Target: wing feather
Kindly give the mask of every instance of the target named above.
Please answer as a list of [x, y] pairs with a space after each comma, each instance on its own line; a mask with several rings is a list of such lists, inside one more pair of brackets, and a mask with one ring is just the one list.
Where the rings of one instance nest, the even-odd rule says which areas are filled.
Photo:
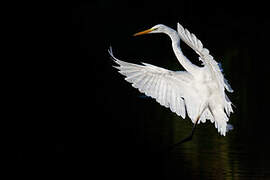
[[170, 109], [172, 112], [176, 112], [176, 99], [173, 97], [176, 97], [175, 92], [176, 91], [171, 90], [171, 94], [170, 101], [171, 102]]
[[162, 105], [164, 106], [165, 104], [164, 105], [163, 95], [164, 83], [163, 79], [160, 83], [159, 94], [160, 95], [156, 98], [158, 98], [158, 102]]
[[222, 90], [224, 90], [224, 86], [228, 92], [233, 92], [233, 91], [228, 82], [224, 77], [218, 64], [214, 59], [209, 53], [209, 50], [205, 48], [203, 48], [203, 44], [201, 42], [195, 35], [191, 33], [186, 29], [182, 28], [184, 27], [178, 23], [178, 33], [182, 41], [183, 41], [195, 51], [200, 57], [199, 59], [211, 70], [216, 77]]
[[125, 62], [118, 59], [113, 56], [111, 49], [108, 51], [113, 59], [119, 66], [116, 66], [120, 73], [127, 77], [124, 79], [131, 83], [133, 87], [137, 88], [141, 92], [146, 94], [146, 95], [156, 99], [157, 102], [166, 107], [172, 109], [170, 110], [185, 119], [186, 113], [186, 109], [193, 109], [193, 107], [187, 107], [183, 98], [187, 98], [186, 93], [194, 90], [188, 84], [193, 80], [191, 75], [187, 72], [184, 71], [180, 72], [176, 72], [172, 71], [149, 64], [145, 63], [141, 65], [130, 63]]

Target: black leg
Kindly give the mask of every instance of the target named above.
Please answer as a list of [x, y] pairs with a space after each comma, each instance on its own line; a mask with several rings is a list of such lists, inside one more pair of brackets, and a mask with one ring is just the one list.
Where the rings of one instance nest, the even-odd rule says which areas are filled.
[[192, 140], [193, 135], [195, 131], [199, 118], [198, 117], [194, 125], [193, 126], [192, 130], [189, 136], [188, 136], [177, 143], [171, 146], [170, 149], [172, 150], [173, 149], [177, 146], [185, 142]]

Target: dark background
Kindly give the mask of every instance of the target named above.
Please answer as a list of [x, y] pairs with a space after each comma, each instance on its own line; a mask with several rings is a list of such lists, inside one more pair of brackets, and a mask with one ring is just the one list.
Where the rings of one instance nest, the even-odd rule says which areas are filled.
[[[268, 36], [269, 22], [267, 6], [260, 3], [250, 2], [243, 4], [224, 2], [211, 3], [186, 1], [169, 2], [139, 1], [135, 2], [127, 1], [91, 1], [91, 3], [70, 3], [46, 4], [41, 16], [34, 17], [28, 22], [32, 25], [28, 33], [31, 38], [31, 58], [24, 63], [17, 63], [25, 68], [23, 75], [18, 77], [22, 91], [18, 93], [17, 114], [24, 121], [16, 120], [17, 129], [16, 136], [16, 163], [21, 172], [28, 174], [31, 168], [40, 175], [48, 175], [54, 172], [60, 177], [81, 176], [90, 177], [94, 175], [116, 177], [126, 179], [170, 177], [163, 162], [170, 158], [170, 153], [164, 150], [171, 143], [169, 139], [167, 143], [152, 142], [145, 135], [147, 130], [144, 123], [145, 118], [150, 119], [156, 116], [150, 107], [159, 105], [153, 101], [145, 101], [138, 98], [140, 94], [127, 83], [123, 79], [112, 67], [113, 63], [106, 52], [111, 44], [115, 55], [121, 59], [136, 63], [145, 62], [173, 70], [182, 69], [177, 63], [171, 48], [169, 38], [161, 34], [132, 38], [132, 34], [161, 23], [176, 29], [177, 21], [195, 34], [211, 52], [215, 59], [223, 64], [226, 76], [235, 91], [230, 97], [236, 106], [235, 113], [239, 120], [234, 121], [235, 131], [241, 131], [239, 141], [247, 143], [252, 147], [268, 149], [268, 127], [269, 123], [268, 112], [268, 53], [269, 49]], [[183, 49], [191, 61], [198, 65], [195, 54], [182, 43]], [[183, 177], [189, 177], [193, 172], [184, 170]], [[148, 126], [155, 126], [155, 120]], [[226, 62], [224, 56], [231, 60]], [[39, 8], [35, 7], [37, 13]]]

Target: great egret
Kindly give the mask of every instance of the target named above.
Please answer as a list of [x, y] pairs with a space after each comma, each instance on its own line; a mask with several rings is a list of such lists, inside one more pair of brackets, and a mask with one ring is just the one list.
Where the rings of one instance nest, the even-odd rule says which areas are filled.
[[[171, 111], [184, 118], [186, 117], [186, 111], [191, 120], [194, 124], [190, 135], [178, 143], [178, 144], [192, 139], [197, 123], [201, 122], [205, 123], [207, 119], [215, 123], [215, 126], [220, 134], [224, 136], [226, 135], [227, 124], [231, 112], [233, 111], [231, 102], [225, 93], [225, 89], [229, 92], [233, 92], [233, 91], [228, 82], [224, 77], [222, 73], [222, 70], [218, 64], [209, 53], [208, 49], [204, 48], [200, 40], [186, 29], [184, 29], [178, 22], [176, 31], [162, 24], [158, 24], [147, 30], [134, 34], [135, 36], [152, 33], [165, 33], [170, 37], [173, 50], [180, 64], [184, 67], [186, 71], [173, 71], [162, 68], [146, 63], [142, 63], [142, 65], [135, 64], [122, 61], [114, 57], [110, 46], [109, 53], [113, 59], [119, 66], [116, 66], [120, 73], [126, 76], [125, 80], [131, 83], [133, 87], [153, 98], [162, 105], [171, 109]], [[189, 61], [183, 54], [180, 47], [180, 39], [186, 43], [190, 47], [199, 55], [199, 59], [202, 63], [203, 67], [196, 66]]]

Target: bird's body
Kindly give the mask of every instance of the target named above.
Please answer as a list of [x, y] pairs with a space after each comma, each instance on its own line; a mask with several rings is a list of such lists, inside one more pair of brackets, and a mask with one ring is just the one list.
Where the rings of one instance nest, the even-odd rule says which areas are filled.
[[[178, 23], [178, 32], [164, 25], [157, 25], [150, 29], [136, 34], [134, 35], [139, 35], [149, 33], [165, 33], [170, 37], [173, 50], [180, 64], [184, 67], [186, 71], [172, 71], [145, 63], [141, 65], [124, 62], [114, 57], [110, 48], [109, 53], [119, 66], [116, 66], [120, 73], [126, 76], [126, 80], [131, 83], [133, 87], [153, 98], [162, 105], [169, 108], [178, 115], [185, 119], [186, 113], [195, 125], [200, 122], [204, 122], [208, 119], [216, 124], [215, 126], [221, 134], [225, 136], [228, 118], [233, 111], [231, 106], [231, 102], [225, 93], [225, 89], [230, 92], [234, 92], [224, 77], [218, 64], [209, 53], [207, 49], [203, 47], [201, 41], [197, 39], [195, 35], [190, 33]], [[180, 47], [180, 40], [184, 41], [189, 46], [200, 56], [199, 59], [203, 62], [203, 67], [196, 66], [189, 61], [183, 54]]]

